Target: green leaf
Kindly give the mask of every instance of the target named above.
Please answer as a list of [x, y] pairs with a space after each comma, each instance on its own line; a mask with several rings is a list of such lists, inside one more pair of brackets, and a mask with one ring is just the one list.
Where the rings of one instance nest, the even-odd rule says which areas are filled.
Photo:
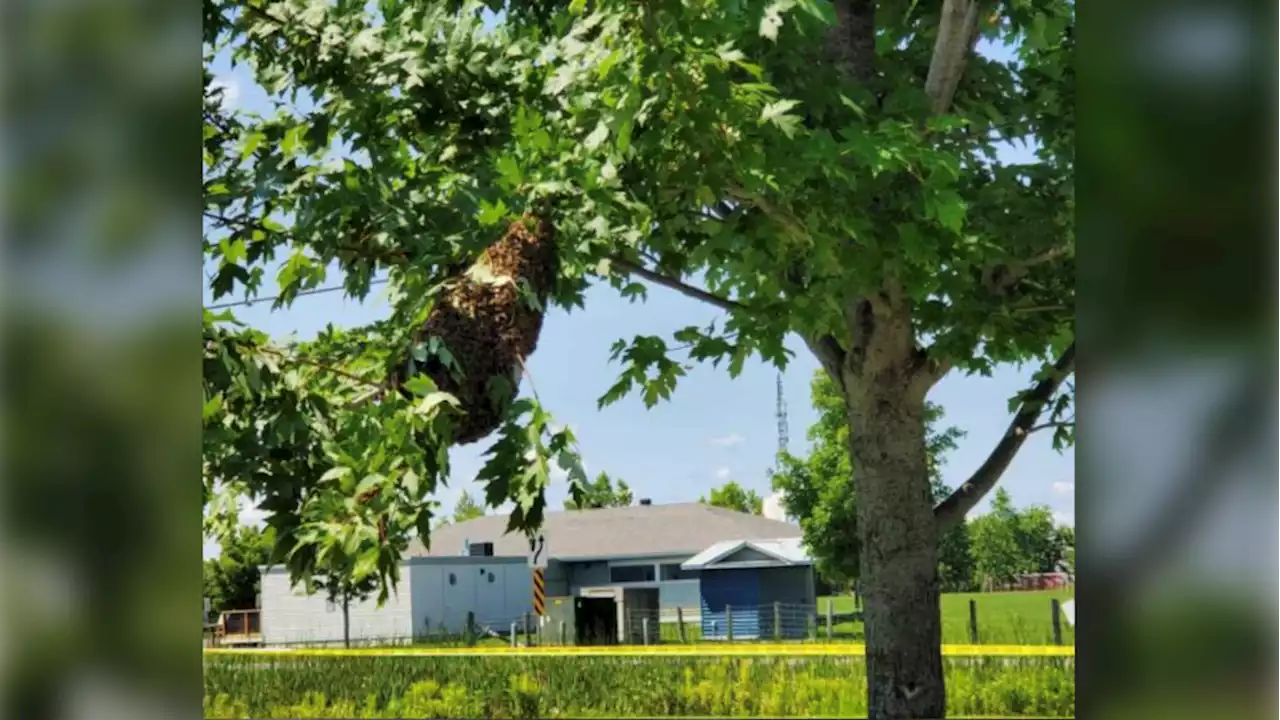
[[568, 8], [569, 13], [575, 15], [581, 15], [584, 11], [587, 4], [587, 0], [572, 0], [569, 5]]
[[417, 375], [404, 382], [404, 387], [414, 394], [420, 397], [427, 397], [438, 391], [436, 384], [426, 375]]
[[246, 136], [244, 140], [244, 144], [241, 153], [241, 162], [245, 161], [261, 144], [265, 139], [265, 135], [261, 132], [253, 132]]
[[491, 226], [497, 224], [507, 215], [508, 209], [503, 201], [500, 199], [495, 203], [491, 204], [483, 200], [480, 201], [480, 211], [477, 216], [477, 221], [483, 226]]
[[966, 206], [964, 200], [953, 190], [948, 190], [937, 191], [933, 202], [934, 212], [940, 224], [952, 231], [958, 233], [962, 230], [966, 213]]
[[795, 4], [795, 0], [775, 0], [766, 8], [760, 23], [758, 31], [759, 35], [771, 41], [776, 41], [779, 29], [783, 26], [782, 14], [791, 9]]
[[320, 476], [320, 482], [324, 483], [329, 481], [336, 480], [340, 481], [345, 478], [349, 477], [353, 474], [351, 468], [347, 467], [332, 467]]
[[381, 486], [386, 482], [386, 478], [380, 474], [374, 473], [364, 478], [357, 486], [355, 492], [356, 496], [361, 496], [370, 491]]
[[588, 150], [594, 150], [598, 148], [607, 140], [609, 133], [608, 127], [603, 121], [599, 121], [595, 128], [584, 140], [584, 147]]
[[524, 182], [524, 175], [516, 158], [512, 154], [501, 155], [498, 160], [497, 165], [498, 172], [508, 187], [513, 188], [517, 187]]
[[365, 551], [359, 556], [355, 564], [352, 574], [352, 579], [358, 581], [364, 579], [372, 575], [376, 572], [379, 553], [379, 549], [375, 547]]
[[780, 128], [788, 138], [793, 137], [801, 122], [800, 118], [792, 115], [787, 115], [788, 111], [797, 106], [799, 101], [785, 99], [766, 105], [762, 110], [759, 120], [759, 124], [771, 123]]

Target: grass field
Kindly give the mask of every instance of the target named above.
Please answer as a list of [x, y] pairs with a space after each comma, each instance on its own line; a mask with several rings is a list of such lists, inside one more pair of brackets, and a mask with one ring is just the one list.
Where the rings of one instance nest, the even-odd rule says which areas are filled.
[[[1051, 599], [1058, 599], [1060, 603], [1074, 598], [1074, 589], [1063, 590], [987, 593], [968, 593], [944, 594], [941, 598], [942, 634], [944, 644], [966, 644], [970, 642], [969, 623], [969, 600], [974, 600], [977, 606], [978, 644], [1040, 645], [1053, 643]], [[854, 598], [847, 596], [820, 598], [818, 605], [820, 615], [826, 613], [826, 604], [834, 602], [833, 613], [853, 612], [855, 608]], [[844, 623], [835, 625], [835, 634], [843, 638], [861, 642], [864, 637], [862, 623]], [[1063, 617], [1060, 622], [1063, 644], [1074, 645], [1074, 629]]]
[[[488, 717], [493, 718], [603, 717], [857, 717], [865, 715], [866, 679], [861, 657], [525, 657], [502, 655], [488, 657], [332, 656], [268, 656], [242, 653], [206, 655], [204, 679], [204, 718]], [[950, 716], [1069, 717], [1074, 714], [1074, 661], [1069, 658], [969, 658], [944, 661]]]

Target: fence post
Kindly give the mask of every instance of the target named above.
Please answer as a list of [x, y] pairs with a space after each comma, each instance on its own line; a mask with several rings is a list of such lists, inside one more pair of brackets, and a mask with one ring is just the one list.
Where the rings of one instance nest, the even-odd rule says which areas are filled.
[[781, 638], [781, 604], [778, 600], [773, 603], [773, 630], [772, 634], [775, 641], [779, 641]]
[[643, 636], [642, 640], [642, 644], [647, 646], [649, 643], [649, 618], [643, 616], [641, 626], [642, 624], [642, 632]]
[[467, 613], [465, 639], [467, 646], [473, 646], [476, 644], [475, 619], [474, 611], [468, 611]]
[[532, 646], [531, 639], [531, 615], [528, 611], [523, 614], [523, 633], [526, 645], [527, 646]]
[[1063, 643], [1060, 614], [1060, 604], [1058, 598], [1051, 598], [1051, 615], [1052, 621], [1053, 641], [1055, 645], [1062, 645]]
[[828, 641], [833, 640], [833, 598], [829, 598], [826, 607], [826, 636]]
[[558, 628], [559, 641], [560, 645], [567, 645], [566, 636], [566, 625], [564, 620], [560, 620]]
[[970, 643], [975, 645], [978, 644], [978, 621], [976, 600], [970, 598], [969, 603], [969, 629]]
[[510, 626], [510, 643], [512, 648], [517, 648], [517, 622], [513, 621]]
[[726, 610], [726, 619], [727, 641], [731, 643], [734, 638], [732, 609], [731, 605], [726, 604], [725, 608]]
[[678, 630], [679, 639], [681, 643], [688, 643], [682, 607], [677, 607], [676, 609]]

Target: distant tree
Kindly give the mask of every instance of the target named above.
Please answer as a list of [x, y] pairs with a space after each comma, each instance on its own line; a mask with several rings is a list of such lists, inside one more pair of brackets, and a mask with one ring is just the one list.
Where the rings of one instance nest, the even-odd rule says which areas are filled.
[[458, 523], [484, 516], [485, 512], [483, 507], [475, 501], [469, 493], [464, 491], [459, 498], [455, 506], [452, 518], [454, 522]]
[[763, 500], [755, 491], [745, 489], [735, 481], [729, 481], [722, 486], [711, 490], [709, 499], [705, 496], [700, 498], [699, 502], [709, 505], [729, 509], [748, 514], [761, 515], [763, 511]]
[[1075, 533], [1073, 527], [1064, 525], [1057, 528], [1055, 535], [1055, 545], [1057, 554], [1060, 559], [1059, 564], [1062, 570], [1067, 573], [1070, 578], [1074, 579], [1075, 571]]
[[203, 571], [204, 596], [210, 599], [211, 613], [214, 617], [224, 611], [254, 608], [260, 588], [260, 567], [269, 565], [275, 543], [275, 531], [270, 528], [264, 529], [245, 525], [236, 528], [220, 539], [221, 549], [219, 556], [205, 561]]
[[614, 486], [614, 479], [609, 476], [605, 472], [601, 472], [594, 481], [589, 481], [583, 484], [582, 493], [583, 498], [581, 503], [577, 503], [571, 498], [567, 500], [564, 507], [568, 510], [596, 509], [610, 507], [625, 507], [631, 505], [634, 499], [633, 494], [626, 482], [619, 479]]
[[1031, 570], [1031, 560], [1023, 551], [1019, 538], [1017, 513], [1007, 491], [1000, 487], [996, 492], [992, 502], [992, 510], [969, 521], [972, 535], [972, 547], [977, 575], [984, 588], [1012, 582], [1017, 575]]
[[[819, 575], [831, 586], [847, 587], [858, 578], [860, 547], [858, 536], [853, 474], [848, 452], [849, 432], [844, 399], [827, 374], [817, 371], [811, 384], [811, 398], [819, 419], [806, 432], [812, 446], [806, 459], [784, 454], [779, 460], [780, 469], [774, 473], [773, 488], [781, 492], [789, 515], [798, 520]], [[967, 555], [969, 539], [964, 523], [957, 523], [939, 537], [939, 555], [940, 583], [944, 589], [962, 588], [972, 584], [972, 560]], [[949, 496], [951, 490], [941, 483], [941, 470], [946, 452], [953, 450], [964, 433], [954, 426], [937, 431], [936, 426], [943, 414], [941, 407], [928, 403], [926, 411], [927, 468], [934, 500], [939, 502]]]
[[996, 492], [989, 512], [970, 521], [976, 573], [984, 586], [999, 585], [1011, 582], [1020, 574], [1058, 571], [1074, 552], [1074, 531], [1070, 528], [1055, 527], [1050, 510], [1044, 506], [1032, 506], [1020, 510], [1014, 507], [1009, 493], [1002, 488]]

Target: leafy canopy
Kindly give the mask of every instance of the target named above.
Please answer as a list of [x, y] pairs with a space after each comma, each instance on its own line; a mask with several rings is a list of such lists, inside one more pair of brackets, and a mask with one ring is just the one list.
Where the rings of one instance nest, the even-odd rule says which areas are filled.
[[565, 504], [565, 510], [578, 510], [630, 506], [634, 500], [633, 493], [625, 481], [618, 479], [615, 487], [614, 480], [607, 473], [603, 472], [597, 476], [596, 480], [582, 484], [579, 498], [569, 498]]
[[[565, 310], [582, 307], [587, 286], [607, 282], [627, 298], [644, 299], [647, 279], [728, 309], [721, 322], [619, 341], [620, 380], [600, 398], [603, 405], [636, 391], [648, 406], [670, 396], [690, 361], [724, 362], [735, 376], [751, 355], [785, 366], [784, 336], [797, 332], [814, 346], [854, 345], [846, 308], [859, 299], [885, 297], [910, 310], [910, 330], [936, 368], [988, 372], [994, 363], [1044, 358], [1070, 344], [1073, 307], [1071, 2], [1016, 0], [980, 26], [985, 40], [1016, 48], [1012, 62], [971, 57], [949, 113], [934, 115], [922, 87], [938, 22], [937, 6], [897, 0], [878, 4], [877, 77], [858, 85], [817, 56], [833, 12], [823, 0], [609, 0], [525, 3], [383, 0], [376, 2], [204, 0], [204, 251], [213, 297], [262, 295], [273, 272], [277, 308], [334, 279], [351, 297], [364, 298], [379, 279], [392, 291], [390, 317], [370, 327], [326, 334], [305, 346], [278, 347], [226, 316], [205, 315], [205, 489], [213, 527], [226, 527], [232, 494], [247, 496], [264, 509], [295, 579], [347, 567], [354, 583], [375, 577], [384, 598], [410, 534], [429, 540], [432, 494], [449, 475], [448, 444], [457, 401], [419, 380], [408, 399], [380, 392], [381, 370], [392, 358], [424, 351], [411, 340], [447, 279], [472, 262], [508, 220], [530, 210], [551, 220], [559, 233], [560, 275], [549, 303]], [[535, 396], [513, 406], [479, 475], [489, 507], [512, 501], [511, 529], [530, 531], [541, 523], [551, 463], [567, 469], [574, 498], [585, 483], [571, 432], [557, 427]], [[219, 52], [247, 66], [273, 102], [265, 113], [233, 112], [220, 103], [208, 66]], [[999, 143], [1036, 141], [1032, 163], [997, 163]], [[484, 10], [504, 10], [503, 20], [486, 24]]]
[[699, 498], [699, 502], [713, 506], [737, 511], [742, 513], [760, 515], [763, 511], [763, 499], [753, 490], [748, 490], [744, 488], [735, 481], [730, 481], [719, 487], [710, 490], [709, 498], [705, 496]]
[[[852, 465], [848, 453], [849, 428], [843, 399], [830, 378], [820, 370], [811, 382], [811, 396], [818, 418], [806, 433], [811, 444], [809, 455], [803, 459], [784, 453], [773, 477], [773, 488], [782, 493], [787, 512], [798, 519], [807, 547], [822, 578], [831, 585], [847, 585], [857, 580], [860, 555]], [[964, 432], [954, 427], [936, 429], [944, 414], [940, 406], [929, 404], [926, 408], [927, 463], [935, 503], [950, 495], [950, 490], [941, 481], [941, 470], [947, 452], [955, 449]], [[945, 588], [954, 591], [967, 590], [972, 577], [972, 566], [969, 559], [967, 529], [961, 524], [939, 537], [940, 580]]]
[[459, 523], [484, 516], [485, 512], [483, 507], [474, 500], [469, 492], [464, 491], [455, 505], [452, 518], [453, 522]]

